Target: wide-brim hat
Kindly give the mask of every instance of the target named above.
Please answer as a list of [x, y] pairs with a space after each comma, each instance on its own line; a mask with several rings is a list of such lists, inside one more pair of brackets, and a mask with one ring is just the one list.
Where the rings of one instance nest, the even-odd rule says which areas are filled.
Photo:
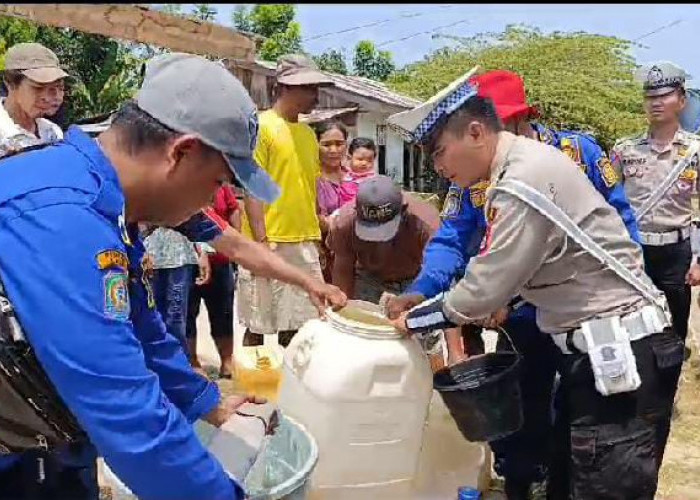
[[324, 73], [320, 71], [315, 63], [310, 59], [302, 55], [296, 54], [292, 54], [281, 57], [278, 61], [276, 68], [276, 80], [278, 84], [293, 86], [318, 85], [319, 86], [331, 86], [335, 84], [332, 79]]
[[389, 116], [387, 120], [387, 125], [410, 141], [421, 143], [431, 134], [437, 124], [443, 117], [452, 113], [471, 97], [477, 95], [477, 87], [469, 81], [480, 67], [476, 66], [456, 79], [424, 103], [412, 109]]
[[58, 58], [55, 53], [46, 47], [38, 43], [20, 43], [14, 45], [8, 49], [5, 55], [5, 70], [11, 70], [18, 71], [27, 78], [37, 83], [44, 84], [50, 83], [71, 76], [60, 67]]

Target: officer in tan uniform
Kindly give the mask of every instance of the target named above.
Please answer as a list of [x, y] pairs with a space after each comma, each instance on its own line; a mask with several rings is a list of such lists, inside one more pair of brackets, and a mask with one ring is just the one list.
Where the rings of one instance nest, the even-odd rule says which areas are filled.
[[690, 200], [698, 195], [698, 152], [700, 137], [682, 129], [680, 125], [680, 115], [686, 103], [685, 81], [686, 75], [684, 70], [669, 62], [659, 62], [643, 66], [637, 72], [636, 77], [644, 83], [644, 106], [649, 124], [648, 132], [618, 141], [611, 151], [611, 160], [621, 176], [630, 203], [637, 215], [646, 269], [654, 284], [664, 292], [668, 301], [674, 329], [684, 342], [686, 338], [691, 301], [691, 287], [700, 284], [700, 249], [691, 247], [691, 219], [694, 210]]
[[479, 255], [469, 262], [464, 278], [451, 290], [419, 305], [395, 321], [395, 327], [420, 336], [432, 330], [483, 320], [518, 295], [537, 307], [537, 324], [542, 331], [551, 334], [559, 352], [561, 410], [557, 416], [559, 435], [555, 441], [558, 448], [550, 474], [549, 499], [653, 499], [663, 451], [667, 438], [675, 387], [682, 361], [682, 344], [670, 327], [665, 298], [644, 273], [641, 248], [631, 240], [621, 218], [594, 188], [572, 160], [553, 147], [505, 132], [490, 100], [476, 95], [476, 89], [467, 82], [451, 86], [421, 107], [394, 116], [392, 123], [408, 132], [410, 138], [427, 146], [437, 172], [463, 188], [485, 180], [490, 181], [486, 209], [488, 226]]

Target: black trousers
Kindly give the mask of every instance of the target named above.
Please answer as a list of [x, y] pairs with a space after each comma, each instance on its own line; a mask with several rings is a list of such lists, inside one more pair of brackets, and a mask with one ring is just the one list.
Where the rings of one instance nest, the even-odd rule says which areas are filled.
[[[519, 373], [519, 381], [521, 389], [524, 421], [520, 430], [506, 437], [488, 443], [494, 454], [494, 470], [505, 479], [506, 496], [510, 500], [517, 500], [531, 498], [528, 492], [532, 483], [542, 481], [546, 478], [546, 471], [549, 460], [550, 447], [548, 443], [551, 438], [553, 426], [552, 400], [558, 350], [549, 335], [542, 333], [531, 319], [512, 315], [503, 326], [510, 336], [515, 347], [522, 356], [521, 369]], [[472, 354], [484, 351], [483, 341], [479, 335], [481, 328], [466, 324], [463, 328], [463, 341], [467, 350]], [[511, 350], [508, 340], [500, 334], [497, 346], [498, 351]]]
[[661, 246], [642, 245], [645, 264], [645, 270], [654, 283], [666, 296], [672, 318], [673, 328], [684, 342], [688, 332], [688, 324], [691, 302], [691, 287], [685, 283], [685, 276], [691, 263], [692, 257], [690, 240], [688, 239], [677, 243]]
[[16, 462], [9, 467], [0, 468], [0, 500], [99, 500], [99, 491], [97, 473], [96, 452], [90, 443], [83, 446], [76, 445], [71, 449], [50, 453], [35, 451], [23, 453]]
[[553, 455], [549, 470], [548, 500], [653, 500], [657, 486], [658, 473], [669, 432], [672, 407], [683, 358], [683, 344], [670, 328], [660, 333], [633, 342], [632, 347], [642, 384], [636, 391], [606, 396], [601, 395], [595, 388], [594, 378], [587, 354], [559, 354], [559, 368], [561, 382], [557, 395]]
[[197, 334], [196, 320], [199, 314], [202, 299], [206, 305], [210, 326], [211, 337], [233, 338], [234, 329], [233, 324], [233, 305], [235, 285], [235, 265], [227, 263], [228, 264], [211, 264], [211, 279], [208, 284], [199, 286], [192, 283], [189, 295], [186, 326], [186, 338], [191, 339], [196, 338]]

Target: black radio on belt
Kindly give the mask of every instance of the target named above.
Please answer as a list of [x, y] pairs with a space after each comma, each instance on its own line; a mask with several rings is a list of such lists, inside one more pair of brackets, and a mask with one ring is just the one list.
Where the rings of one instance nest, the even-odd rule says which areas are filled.
[[75, 418], [65, 405], [46, 375], [25, 338], [0, 279], [0, 455], [20, 452], [31, 449], [41, 449], [48, 450], [62, 444], [70, 444], [88, 439]]

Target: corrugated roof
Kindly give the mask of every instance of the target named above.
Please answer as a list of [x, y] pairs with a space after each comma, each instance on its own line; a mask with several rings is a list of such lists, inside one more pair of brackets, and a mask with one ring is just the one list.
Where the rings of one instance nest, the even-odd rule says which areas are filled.
[[[421, 101], [396, 93], [387, 88], [383, 83], [366, 78], [357, 76], [342, 75], [329, 72], [323, 72], [332, 79], [337, 87], [343, 90], [360, 95], [364, 97], [374, 99], [390, 105], [401, 107], [408, 109], [415, 107], [423, 103]], [[276, 63], [260, 60], [255, 60], [256, 64], [266, 69], [274, 71], [276, 67]]]
[[323, 108], [315, 109], [309, 114], [302, 114], [299, 116], [299, 120], [306, 123], [315, 123], [329, 120], [344, 114], [349, 113], [357, 112], [359, 108], [357, 107], [347, 107], [345, 108]]

